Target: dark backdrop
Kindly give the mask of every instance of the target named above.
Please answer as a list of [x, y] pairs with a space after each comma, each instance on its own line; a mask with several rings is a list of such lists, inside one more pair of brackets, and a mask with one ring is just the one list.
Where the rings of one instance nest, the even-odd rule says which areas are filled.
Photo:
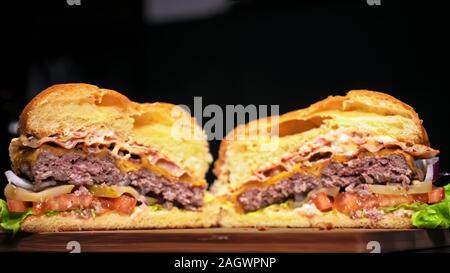
[[[16, 120], [21, 110], [36, 93], [52, 84], [67, 82], [85, 82], [120, 91], [136, 101], [163, 101], [193, 105], [193, 96], [203, 96], [203, 104], [279, 104], [281, 113], [306, 106], [329, 95], [342, 94], [351, 89], [372, 89], [386, 92], [413, 106], [423, 119], [434, 148], [440, 149], [443, 171], [450, 171], [447, 130], [449, 113], [445, 82], [448, 72], [449, 45], [443, 40], [448, 32], [444, 7], [424, 1], [382, 1], [380, 6], [369, 6], [365, 0], [353, 1], [230, 1], [229, 9], [212, 17], [164, 24], [146, 24], [142, 14], [142, 3], [138, 1], [82, 1], [82, 6], [70, 7], [63, 1], [36, 1], [18, 6], [5, 5], [2, 9], [1, 82], [0, 86], [1, 106], [1, 171], [9, 168], [7, 149], [12, 134], [7, 133], [10, 122]], [[211, 147], [215, 157], [217, 153], [218, 142], [213, 140]]]

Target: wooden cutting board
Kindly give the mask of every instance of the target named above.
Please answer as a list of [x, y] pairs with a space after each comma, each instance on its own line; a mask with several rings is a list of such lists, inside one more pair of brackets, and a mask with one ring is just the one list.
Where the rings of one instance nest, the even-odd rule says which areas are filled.
[[48, 233], [37, 233], [33, 234], [21, 233], [12, 238], [10, 234], [0, 233], [0, 251], [44, 251], [69, 252], [73, 251], [90, 252], [240, 252], [363, 252], [386, 252], [414, 250], [446, 246], [450, 246], [450, 230], [379, 230], [357, 229], [321, 230], [313, 229], [273, 228], [262, 230], [246, 228], [233, 229], [217, 228], [207, 229], [182, 229], [160, 230], [70, 232]]

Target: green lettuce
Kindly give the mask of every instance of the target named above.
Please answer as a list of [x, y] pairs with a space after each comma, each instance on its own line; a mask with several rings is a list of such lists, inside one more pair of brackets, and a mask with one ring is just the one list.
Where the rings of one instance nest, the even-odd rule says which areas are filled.
[[21, 213], [14, 213], [9, 211], [7, 205], [6, 201], [0, 199], [0, 229], [15, 234], [19, 231], [21, 223], [30, 215], [32, 214], [32, 212], [31, 208], [26, 211], [27, 212]]
[[61, 212], [53, 210], [52, 210], [47, 212], [46, 211], [46, 216], [49, 217], [57, 215]]
[[148, 205], [148, 208], [153, 211], [158, 211], [164, 208], [163, 207], [163, 206], [159, 204], [150, 204], [152, 205]]
[[378, 208], [381, 210], [385, 212], [386, 213], [391, 213], [396, 211], [400, 209], [402, 209], [414, 211], [419, 211], [425, 209], [428, 205], [424, 203], [420, 202], [413, 202], [415, 203], [405, 204], [401, 204], [397, 206], [390, 207], [386, 207]]
[[446, 229], [450, 227], [450, 183], [444, 187], [445, 193], [445, 199], [439, 203], [428, 205], [421, 209], [415, 212], [412, 217], [412, 221], [413, 225], [419, 228], [435, 229], [436, 228]]

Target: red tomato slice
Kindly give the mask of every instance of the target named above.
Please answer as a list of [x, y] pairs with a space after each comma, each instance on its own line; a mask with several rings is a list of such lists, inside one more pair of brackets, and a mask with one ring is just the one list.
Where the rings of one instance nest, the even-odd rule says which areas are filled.
[[429, 198], [428, 197], [428, 193], [424, 193], [426, 194], [413, 194], [412, 197], [414, 200], [415, 201], [421, 202], [424, 203], [428, 203]]
[[313, 196], [311, 200], [314, 205], [322, 212], [331, 210], [333, 206], [333, 204], [332, 202], [326, 193], [322, 192], [320, 192], [318, 193], [313, 195]]
[[100, 203], [101, 208], [103, 208], [105, 210], [112, 210], [114, 206], [114, 204], [113, 199], [109, 198], [98, 198]]
[[443, 188], [444, 187], [439, 187], [432, 190], [432, 191], [428, 193], [428, 203], [432, 204], [433, 203], [437, 203], [441, 201], [445, 198], [445, 192]]
[[411, 195], [385, 195], [379, 194], [378, 196], [377, 194], [378, 206], [381, 207], [393, 207], [402, 204], [406, 204], [413, 203], [415, 198]]
[[128, 215], [132, 213], [135, 207], [137, 202], [136, 199], [127, 195], [123, 195], [118, 198], [112, 199], [113, 205], [112, 207], [113, 209], [114, 210], [124, 214], [128, 214]]
[[28, 202], [20, 201], [19, 200], [7, 199], [7, 203], [8, 209], [10, 212], [21, 213], [26, 211], [29, 207], [29, 206]]
[[401, 204], [414, 202], [414, 198], [410, 195], [411, 196], [399, 195], [374, 195], [376, 194], [368, 195], [359, 195], [352, 193], [344, 193], [337, 194], [334, 204], [335, 209], [343, 213], [348, 213], [359, 210], [368, 209], [379, 207], [388, 207], [395, 206]]
[[363, 196], [352, 193], [348, 193], [344, 192], [337, 195], [333, 205], [335, 209], [343, 213], [348, 213], [359, 210], [380, 207], [390, 207], [397, 206], [403, 204], [408, 204], [419, 201], [420, 202], [432, 204], [433, 203], [437, 203], [441, 201], [445, 198], [445, 193], [444, 188], [440, 187], [432, 190], [431, 192], [423, 194], [397, 195], [389, 195], [379, 194], [365, 195]]
[[46, 201], [35, 203], [33, 209], [36, 214], [45, 213], [49, 211], [63, 211], [77, 209], [83, 209], [90, 208], [92, 203], [94, 199], [94, 196], [88, 194], [86, 195], [78, 195], [72, 193], [68, 194], [64, 194], [54, 197], [44, 200]]
[[362, 208], [359, 200], [358, 199], [358, 195], [352, 193], [348, 193], [344, 192], [340, 193], [336, 196], [334, 204], [334, 208], [340, 212], [349, 214], [350, 212], [359, 210]]
[[134, 209], [136, 205], [137, 201], [136, 199], [127, 195], [123, 195], [118, 198], [99, 198], [89, 194], [78, 195], [71, 193], [69, 194], [64, 194], [54, 197], [47, 199], [42, 202], [34, 203], [33, 210], [34, 214], [40, 214], [45, 213], [51, 211], [64, 211], [78, 209], [104, 209], [99, 211], [104, 212], [110, 210], [115, 210], [121, 213], [127, 214], [131, 214]]

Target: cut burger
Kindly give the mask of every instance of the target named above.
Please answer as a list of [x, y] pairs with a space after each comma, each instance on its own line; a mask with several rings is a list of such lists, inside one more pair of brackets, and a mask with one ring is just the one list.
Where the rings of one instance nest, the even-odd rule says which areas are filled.
[[34, 98], [24, 109], [19, 122], [19, 137], [12, 140], [10, 146], [10, 156], [13, 169], [5, 173], [9, 184], [4, 188], [9, 211], [15, 213], [32, 212], [22, 224], [21, 229], [27, 231], [42, 231], [190, 227], [208, 227], [218, 224], [218, 208], [210, 202], [206, 193], [207, 184], [204, 177], [212, 158], [209, 152], [205, 134], [187, 112], [173, 105], [164, 103], [140, 104], [132, 102], [120, 93], [85, 84], [64, 84], [50, 87]]
[[445, 189], [432, 184], [438, 177], [438, 151], [430, 147], [428, 137], [416, 112], [411, 107], [384, 93], [362, 90], [350, 91], [346, 96], [334, 96], [314, 104], [307, 108], [279, 116], [260, 119], [238, 127], [223, 140], [215, 167], [216, 180], [211, 191], [222, 200], [224, 205], [221, 224], [228, 227], [238, 226], [311, 227], [327, 228], [340, 227], [401, 228], [414, 227], [413, 215], [419, 210], [445, 200]]

